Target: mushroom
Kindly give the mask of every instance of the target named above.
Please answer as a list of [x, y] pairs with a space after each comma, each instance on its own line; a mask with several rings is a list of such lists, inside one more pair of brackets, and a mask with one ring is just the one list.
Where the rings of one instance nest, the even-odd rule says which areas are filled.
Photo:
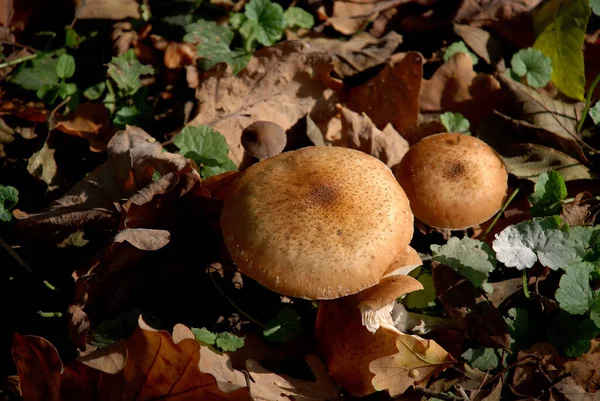
[[426, 137], [412, 146], [399, 163], [395, 175], [410, 201], [411, 208], [416, 218], [432, 227], [446, 229], [465, 229], [486, 221], [499, 211], [506, 197], [508, 174], [502, 158], [487, 144], [472, 136], [456, 133], [443, 133]]
[[256, 121], [244, 129], [241, 136], [241, 144], [245, 151], [243, 159], [239, 167], [240, 171], [247, 169], [251, 165], [259, 161], [273, 157], [281, 153], [285, 147], [287, 142], [287, 138], [284, 129], [277, 124], [269, 121]]
[[413, 234], [413, 218], [406, 195], [387, 166], [377, 159], [363, 152], [346, 148], [328, 147], [309, 147], [283, 153], [255, 164], [243, 172], [225, 199], [221, 217], [221, 226], [226, 247], [241, 272], [271, 290], [284, 295], [307, 299], [333, 299], [352, 294], [377, 284], [400, 252], [408, 246]]
[[330, 374], [336, 383], [357, 396], [365, 396], [376, 391], [372, 384], [373, 374], [369, 369], [369, 364], [377, 359], [398, 353], [396, 340], [401, 332], [393, 325], [391, 318], [373, 333], [360, 322], [365, 316], [359, 311], [360, 304], [380, 304], [390, 302], [393, 307], [397, 298], [403, 295], [423, 288], [420, 282], [410, 276], [396, 274], [393, 281], [384, 279], [378, 284], [357, 294], [335, 300], [320, 301], [315, 328], [315, 334], [320, 353], [324, 360]]

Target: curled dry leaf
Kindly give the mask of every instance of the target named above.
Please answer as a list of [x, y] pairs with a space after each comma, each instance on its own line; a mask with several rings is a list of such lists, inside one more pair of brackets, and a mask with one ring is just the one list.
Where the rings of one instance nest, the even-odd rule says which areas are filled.
[[258, 50], [249, 62], [247, 67], [236, 75], [224, 64], [219, 64], [208, 72], [196, 91], [199, 107], [197, 116], [191, 121], [190, 125], [207, 124], [225, 136], [230, 150], [230, 157], [238, 166], [243, 157], [243, 149], [240, 142], [242, 130], [257, 120], [272, 121], [287, 130], [309, 113], [315, 123], [329, 120], [335, 113], [335, 105], [338, 101], [337, 96], [331, 87], [340, 88], [341, 83], [330, 76], [333, 67], [330, 56], [325, 52], [313, 49], [306, 43], [299, 41], [285, 41], [270, 47]]
[[513, 108], [511, 116], [521, 119], [537, 128], [542, 141], [558, 147], [572, 156], [578, 156], [582, 161], [586, 160], [580, 145], [581, 140], [576, 132], [576, 125], [583, 108], [583, 102], [567, 103], [553, 99], [531, 88], [503, 75], [498, 75], [499, 81], [511, 96]]
[[246, 366], [249, 376], [248, 381], [249, 391], [253, 401], [288, 401], [292, 399], [296, 401], [331, 401], [339, 399], [336, 386], [331, 380], [325, 368], [319, 358], [313, 355], [307, 355], [305, 359], [316, 379], [314, 383], [273, 373], [265, 369], [255, 361], [251, 359], [246, 361]]
[[35, 234], [36, 239], [59, 243], [68, 234], [82, 228], [93, 227], [104, 229], [116, 227], [120, 219], [121, 201], [128, 198], [152, 182], [152, 176], [155, 170], [164, 175], [171, 173], [180, 174], [191, 174], [200, 177], [193, 168], [192, 163], [181, 155], [163, 152], [160, 144], [140, 128], [128, 126], [125, 130], [119, 132], [108, 142], [108, 160], [79, 182], [62, 197], [52, 203], [46, 208], [31, 214], [15, 209], [14, 214], [17, 219], [15, 228], [29, 239]]
[[474, 72], [471, 58], [467, 53], [459, 52], [450, 58], [448, 62], [439, 67], [429, 80], [423, 80], [421, 87], [419, 99], [420, 111], [424, 113], [442, 113], [447, 111], [458, 112], [464, 115], [472, 124], [476, 124], [481, 120], [492, 113], [492, 110], [501, 108], [503, 96], [499, 82], [489, 74]]
[[104, 130], [109, 124], [110, 111], [103, 104], [99, 103], [80, 103], [74, 111], [66, 115], [57, 117], [55, 124], [56, 129], [67, 134], [86, 139], [90, 142], [90, 149], [94, 151], [104, 151], [112, 133]]
[[346, 98], [346, 106], [353, 111], [366, 113], [378, 129], [383, 129], [389, 122], [399, 133], [404, 134], [417, 125], [419, 108], [419, 92], [421, 85], [423, 70], [423, 56], [417, 52], [410, 52], [405, 54], [397, 54], [391, 57], [384, 67], [376, 76], [359, 86], [349, 89]]
[[199, 342], [187, 337], [174, 339], [168, 332], [155, 330], [147, 325], [140, 316], [136, 331], [122, 343], [116, 343], [113, 347], [106, 350], [99, 350], [85, 357], [70, 361], [63, 366], [55, 349], [48, 341], [38, 337], [14, 335], [12, 351], [17, 367], [21, 391], [26, 400], [63, 401], [98, 400], [118, 399], [122, 401], [149, 399], [167, 399], [176, 401], [193, 400], [220, 401], [224, 400], [241, 401], [251, 401], [247, 387], [238, 388], [233, 391], [225, 392], [220, 389], [214, 375], [201, 372], [202, 359]]
[[376, 38], [365, 32], [361, 32], [353, 36], [348, 41], [341, 41], [337, 39], [321, 38], [306, 38], [302, 40], [314, 47], [330, 53], [332, 58], [335, 72], [342, 78], [353, 76], [369, 68], [385, 63], [388, 59], [402, 42], [402, 36], [395, 32], [391, 31], [381, 38]]
[[399, 163], [402, 157], [409, 150], [409, 143], [393, 128], [391, 124], [387, 124], [381, 132], [364, 112], [360, 114], [354, 112], [342, 106], [338, 106], [339, 114], [341, 121], [341, 139], [334, 145], [360, 150], [377, 158], [386, 164], [390, 168]]
[[338, 0], [333, 2], [333, 12], [331, 17], [327, 18], [328, 23], [339, 32], [345, 35], [352, 35], [365, 27], [370, 22], [374, 20], [380, 13], [404, 3], [410, 2], [412, 0], [370, 0], [357, 2], [353, 1]]
[[415, 335], [411, 335], [400, 333], [396, 340], [397, 353], [372, 361], [369, 365], [370, 371], [375, 375], [372, 381], [373, 386], [378, 390], [387, 390], [392, 397], [403, 394], [409, 387], [425, 383], [430, 379], [449, 367], [455, 361], [453, 357], [433, 340], [427, 340]]

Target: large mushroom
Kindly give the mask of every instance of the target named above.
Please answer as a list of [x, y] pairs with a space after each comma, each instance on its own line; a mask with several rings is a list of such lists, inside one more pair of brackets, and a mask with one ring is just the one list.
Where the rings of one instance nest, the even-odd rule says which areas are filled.
[[227, 249], [240, 271], [271, 290], [284, 295], [308, 299], [331, 299], [353, 294], [378, 283], [400, 252], [406, 249], [413, 235], [413, 218], [406, 195], [387, 166], [377, 159], [363, 152], [339, 147], [308, 147], [284, 153], [257, 163], [243, 172], [225, 200], [221, 218], [221, 225]]
[[465, 229], [485, 222], [500, 210], [506, 197], [508, 174], [502, 158], [487, 144], [473, 136], [457, 133], [443, 133], [426, 137], [414, 144], [403, 157], [394, 174], [410, 200], [411, 208], [416, 218], [432, 227], [446, 229]]

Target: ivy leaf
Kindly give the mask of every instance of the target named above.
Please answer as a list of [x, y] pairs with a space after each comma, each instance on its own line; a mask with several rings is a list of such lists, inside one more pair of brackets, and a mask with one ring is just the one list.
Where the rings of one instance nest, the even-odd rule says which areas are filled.
[[11, 82], [28, 90], [34, 90], [36, 91], [45, 86], [48, 87], [52, 87], [60, 81], [56, 71], [57, 59], [52, 57], [52, 54], [47, 54], [42, 55], [35, 59], [23, 64], [18, 70], [11, 80]]
[[197, 45], [197, 52], [201, 59], [198, 65], [205, 71], [210, 69], [219, 63], [223, 62], [231, 65], [234, 75], [246, 67], [251, 58], [252, 54], [242, 49], [231, 50], [225, 43], [208, 42]]
[[471, 135], [469, 131], [470, 127], [470, 123], [461, 113], [445, 112], [440, 117], [441, 122], [444, 126], [448, 132], [455, 133], [461, 133]]
[[309, 29], [313, 27], [315, 21], [313, 15], [301, 8], [297, 7], [289, 7], [284, 13], [284, 17], [286, 24], [287, 28], [300, 28]]
[[192, 43], [204, 43], [223, 44], [228, 48], [234, 38], [234, 34], [226, 25], [218, 25], [215, 21], [199, 20], [198, 21], [188, 25], [185, 28], [186, 34], [183, 39], [185, 42]]
[[461, 356], [463, 358], [467, 361], [469, 365], [476, 369], [483, 371], [493, 370], [498, 367], [500, 360], [499, 356], [496, 350], [493, 348], [480, 347], [475, 349], [471, 348], [464, 352]]
[[545, 87], [550, 82], [552, 75], [552, 60], [538, 49], [532, 48], [526, 48], [518, 51], [511, 59], [511, 71], [520, 77], [525, 77], [530, 87], [539, 88]]
[[594, 300], [592, 288], [589, 283], [589, 271], [584, 269], [570, 268], [561, 278], [558, 289], [556, 290], [555, 297], [562, 309], [572, 314], [583, 314], [587, 312]]
[[432, 275], [428, 273], [423, 273], [418, 276], [417, 280], [423, 285], [423, 289], [413, 292], [412, 292], [407, 295], [407, 307], [411, 309], [422, 309], [430, 307], [435, 305], [436, 294], [434, 285]]
[[287, 307], [285, 307], [280, 310], [275, 318], [268, 321], [267, 322], [263, 331], [263, 335], [271, 342], [285, 343], [291, 338], [302, 331], [301, 319], [299, 313], [294, 309]]
[[589, 109], [588, 113], [589, 115], [592, 119], [595, 125], [600, 125], [600, 101], [598, 101]]
[[535, 185], [534, 192], [528, 199], [532, 204], [531, 211], [531, 215], [536, 217], [556, 215], [562, 211], [562, 205], [561, 201], [567, 197], [567, 188], [563, 176], [555, 170], [542, 173]]
[[585, 79], [583, 51], [584, 37], [591, 12], [589, 0], [551, 0], [542, 5], [534, 14], [534, 25], [537, 37], [533, 47], [550, 57], [553, 69], [552, 80], [556, 86], [562, 93], [571, 98], [583, 101], [585, 90]]
[[17, 203], [19, 194], [17, 189], [11, 186], [4, 186], [0, 183], [0, 221], [7, 222], [12, 219], [12, 214], [10, 211]]
[[451, 237], [447, 242], [447, 244], [442, 246], [436, 245], [431, 245], [431, 249], [433, 253], [433, 260], [447, 265], [469, 280], [476, 287], [481, 287], [488, 277], [489, 273], [493, 271], [496, 265], [496, 259], [492, 251], [488, 245], [483, 242], [466, 237], [459, 239], [455, 237]]
[[576, 249], [568, 238], [566, 233], [553, 227], [553, 217], [545, 219], [537, 218], [531, 221], [526, 221], [508, 227], [498, 234], [491, 245], [496, 253], [497, 260], [509, 267], [515, 267], [520, 270], [532, 267], [537, 261], [553, 270], [565, 267], [578, 260], [579, 256]]
[[569, 357], [578, 357], [588, 352], [591, 346], [591, 339], [595, 338], [600, 332], [600, 330], [591, 319], [578, 320], [567, 312], [561, 310], [553, 320], [551, 325], [547, 331], [548, 340], [555, 345], [560, 352]]
[[264, 46], [271, 46], [281, 39], [286, 25], [283, 8], [278, 3], [273, 3], [269, 0], [251, 0], [245, 7], [245, 15], [249, 21], [253, 21], [253, 27], [258, 43]]
[[471, 52], [463, 41], [455, 42], [448, 46], [444, 53], [443, 58], [446, 63], [454, 54], [459, 52], [463, 52], [467, 54], [471, 57], [473, 65], [476, 65], [478, 62], [478, 58], [475, 54]]
[[228, 332], [223, 332], [221, 333], [217, 333], [215, 343], [219, 348], [226, 352], [233, 351], [243, 347], [245, 342], [245, 338], [236, 336]]
[[56, 65], [56, 72], [59, 78], [65, 79], [70, 78], [74, 75], [76, 66], [74, 57], [68, 54], [63, 54], [58, 57]]
[[144, 65], [139, 62], [136, 57], [133, 49], [129, 49], [126, 53], [117, 57], [113, 57], [108, 65], [108, 74], [116, 83], [119, 88], [127, 95], [133, 95], [140, 89], [141, 85], [140, 76], [147, 74], [152, 74], [154, 71], [152, 67], [148, 65]]

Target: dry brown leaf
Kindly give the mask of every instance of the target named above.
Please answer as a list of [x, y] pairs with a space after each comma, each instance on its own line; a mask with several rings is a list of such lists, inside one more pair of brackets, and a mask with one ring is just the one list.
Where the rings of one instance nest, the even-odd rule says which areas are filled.
[[63, 366], [55, 349], [48, 341], [38, 337], [14, 335], [13, 356], [17, 365], [21, 390], [26, 400], [64, 401], [97, 400], [109, 400], [117, 399], [123, 401], [158, 399], [167, 399], [175, 401], [192, 400], [215, 401], [251, 401], [247, 386], [227, 393], [220, 390], [214, 376], [204, 373], [198, 368], [201, 361], [200, 344], [192, 338], [179, 338], [176, 343], [168, 332], [155, 330], [147, 325], [140, 316], [136, 331], [122, 344], [117, 343], [107, 350], [99, 350], [83, 358], [71, 361]]
[[352, 111], [342, 106], [338, 106], [341, 120], [341, 137], [340, 141], [335, 143], [336, 146], [342, 146], [354, 149], [360, 150], [377, 158], [386, 164], [390, 168], [399, 163], [402, 157], [409, 150], [409, 143], [389, 124], [381, 131], [377, 128], [364, 112], [360, 114]]
[[120, 20], [129, 18], [136, 19], [140, 19], [140, 4], [135, 0], [76, 0], [76, 14], [78, 19], [99, 19]]
[[396, 7], [404, 3], [410, 2], [412, 0], [374, 0], [352, 1], [336, 0], [333, 4], [333, 11], [332, 16], [327, 19], [328, 23], [339, 32], [345, 35], [352, 35], [365, 27], [370, 22], [376, 19], [380, 13], [392, 8]]
[[335, 71], [339, 76], [343, 78], [352, 76], [369, 68], [385, 63], [388, 59], [402, 42], [402, 36], [392, 31], [380, 38], [376, 38], [365, 32], [361, 32], [353, 36], [348, 41], [342, 41], [337, 39], [323, 38], [305, 38], [303, 41], [318, 49], [328, 52], [332, 57]]
[[579, 192], [574, 198], [573, 202], [563, 204], [563, 209], [560, 215], [564, 222], [570, 226], [575, 226], [593, 224], [593, 218], [590, 218], [590, 211], [591, 205], [588, 203], [583, 203], [593, 197], [593, 194], [586, 192]]
[[340, 82], [336, 81], [329, 75], [333, 69], [330, 56], [325, 52], [313, 49], [306, 43], [299, 41], [284, 41], [274, 46], [261, 49], [254, 54], [247, 67], [237, 75], [233, 75], [230, 68], [221, 63], [208, 72], [196, 91], [196, 96], [199, 102], [198, 114], [188, 125], [207, 124], [225, 136], [230, 150], [230, 158], [238, 165], [241, 161], [244, 153], [240, 140], [242, 130], [257, 120], [267, 120], [278, 124], [286, 131], [309, 113], [315, 123], [329, 120], [335, 113], [335, 105], [340, 101], [331, 87], [340, 88]]
[[393, 398], [405, 392], [409, 387], [425, 383], [431, 378], [449, 367], [456, 360], [433, 340], [427, 340], [415, 335], [399, 334], [396, 343], [399, 353], [372, 361], [369, 366], [370, 371], [375, 374], [372, 383], [376, 390], [387, 390]]
[[27, 171], [31, 174], [47, 184], [50, 191], [58, 187], [54, 185], [58, 168], [54, 157], [56, 149], [49, 147], [49, 138], [43, 145], [41, 149], [33, 154], [29, 159], [27, 166]]
[[571, 374], [575, 385], [579, 386], [583, 391], [592, 392], [597, 392], [600, 388], [600, 340], [593, 339], [595, 340], [591, 340], [591, 348], [587, 353], [576, 359], [566, 362], [563, 366], [562, 372]]
[[109, 125], [110, 112], [102, 103], [80, 103], [74, 111], [66, 115], [57, 118], [55, 124], [56, 129], [67, 134], [84, 138], [90, 141], [90, 148], [95, 151], [105, 151], [106, 145], [112, 134], [108, 132], [104, 133], [104, 128]]
[[519, 351], [516, 358], [520, 360], [530, 355], [526, 362], [518, 365], [515, 369], [512, 381], [512, 387], [520, 394], [533, 397], [540, 396], [543, 388], [547, 388], [550, 380], [559, 376], [561, 367], [568, 359], [560, 355], [554, 345], [546, 342], [539, 342], [527, 349]]
[[153, 182], [152, 177], [155, 170], [164, 176], [170, 173], [181, 174], [190, 174], [199, 180], [199, 175], [193, 168], [192, 163], [181, 155], [163, 152], [160, 143], [139, 128], [129, 126], [124, 130], [119, 132], [108, 142], [108, 160], [78, 183], [62, 197], [38, 212], [29, 214], [18, 210], [13, 211], [17, 221], [15, 225], [18, 230], [29, 238], [34, 235], [41, 240], [62, 242], [63, 236], [83, 227], [94, 226], [104, 228], [114, 228], [120, 220], [121, 207], [120, 203]]
[[421, 85], [423, 70], [423, 56], [417, 52], [410, 52], [405, 54], [395, 54], [381, 71], [376, 76], [359, 86], [350, 89], [346, 96], [346, 104], [348, 108], [356, 112], [367, 114], [378, 128], [382, 129], [390, 122], [399, 133], [404, 134], [417, 125], [419, 106], [419, 92]]
[[589, 392], [583, 389], [579, 383], [577, 383], [573, 377], [564, 377], [560, 382], [556, 383], [552, 389], [553, 393], [557, 392], [568, 401], [596, 401], [600, 398], [600, 394], [597, 392]]
[[330, 401], [339, 399], [336, 386], [329, 377], [327, 371], [320, 360], [315, 355], [307, 355], [305, 358], [307, 363], [310, 367], [316, 379], [314, 383], [273, 373], [265, 369], [255, 361], [250, 359], [246, 361], [246, 367], [249, 374], [248, 382], [251, 398], [255, 401], [289, 401], [290, 398], [296, 401]]
[[460, 52], [450, 58], [448, 62], [439, 67], [429, 80], [423, 80], [419, 97], [420, 111], [424, 113], [442, 113], [447, 111], [458, 112], [462, 114], [474, 125], [487, 116], [495, 109], [501, 108], [503, 96], [499, 82], [489, 74], [474, 72], [470, 55]]
[[[468, 47], [469, 46], [473, 51], [473, 52], [487, 63], [495, 67], [500, 71], [504, 71], [503, 55], [502, 53], [501, 44], [488, 32], [480, 28], [467, 25], [455, 24], [453, 26], [455, 34], [461, 37]], [[499, 64], [502, 60], [502, 65], [497, 65]]]

